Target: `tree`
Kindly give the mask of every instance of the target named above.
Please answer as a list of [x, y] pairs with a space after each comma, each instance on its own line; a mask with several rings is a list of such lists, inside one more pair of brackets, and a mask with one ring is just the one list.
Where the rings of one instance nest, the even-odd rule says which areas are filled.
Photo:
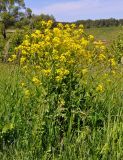
[[25, 5], [24, 0], [0, 0], [0, 20], [2, 24], [2, 31], [1, 31], [4, 38], [5, 40], [6, 38], [6, 30], [9, 25], [10, 24], [15, 20], [18, 18], [19, 12], [19, 8], [20, 10], [23, 6], [24, 9]]
[[26, 8], [27, 17], [30, 19], [32, 16], [32, 10], [30, 8]]

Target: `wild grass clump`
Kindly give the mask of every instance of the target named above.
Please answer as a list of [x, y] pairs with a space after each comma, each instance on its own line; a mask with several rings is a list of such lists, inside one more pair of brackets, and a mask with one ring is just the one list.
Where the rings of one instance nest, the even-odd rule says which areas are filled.
[[42, 25], [42, 30], [37, 30], [25, 36], [24, 40], [19, 46], [15, 48], [15, 53], [8, 60], [14, 65], [16, 62], [16, 71], [12, 73], [12, 77], [4, 83], [2, 84], [1, 93], [1, 115], [0, 139], [1, 143], [1, 154], [4, 158], [15, 159], [57, 159], [61, 160], [76, 159], [121, 159], [123, 155], [122, 150], [123, 147], [122, 142], [122, 131], [123, 133], [122, 124], [123, 121], [122, 116], [123, 112], [122, 107], [122, 71], [119, 65], [115, 59], [114, 55], [108, 53], [104, 44], [100, 41], [96, 41], [92, 35], [87, 36], [84, 32], [82, 24], [79, 28], [74, 25], [63, 25], [59, 23], [57, 27], [52, 28], [52, 21], [44, 22], [43, 20]]

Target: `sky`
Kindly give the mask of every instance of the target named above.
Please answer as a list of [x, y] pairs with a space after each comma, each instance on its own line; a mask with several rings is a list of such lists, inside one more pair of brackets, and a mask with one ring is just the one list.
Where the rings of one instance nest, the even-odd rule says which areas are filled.
[[79, 20], [88, 19], [97, 19], [112, 18], [116, 18], [118, 19], [123, 18], [123, 0], [25, 0], [26, 6], [32, 9], [34, 14], [42, 14], [42, 13], [46, 14], [53, 15], [57, 21], [66, 22], [71, 22]]

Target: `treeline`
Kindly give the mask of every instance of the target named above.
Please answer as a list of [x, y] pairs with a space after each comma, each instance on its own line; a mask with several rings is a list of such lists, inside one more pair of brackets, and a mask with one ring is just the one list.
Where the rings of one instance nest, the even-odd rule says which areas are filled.
[[[63, 22], [61, 23], [65, 25], [66, 24], [72, 24], [73, 23], [77, 25], [78, 26], [81, 24], [83, 24], [85, 28], [92, 28], [96, 27], [94, 28], [99, 27], [97, 28], [102, 27], [118, 26], [123, 25], [123, 19], [119, 19], [112, 18], [108, 19], [104, 19], [90, 20], [92, 19], [84, 20], [80, 20], [73, 22]], [[55, 24], [59, 23], [60, 22], [55, 22]]]
[[100, 27], [105, 27], [116, 26], [123, 25], [123, 19], [119, 19], [111, 18], [110, 19], [106, 19], [92, 20], [91, 19], [85, 20], [79, 20], [73, 23], [76, 23], [76, 25], [83, 24], [85, 28]]

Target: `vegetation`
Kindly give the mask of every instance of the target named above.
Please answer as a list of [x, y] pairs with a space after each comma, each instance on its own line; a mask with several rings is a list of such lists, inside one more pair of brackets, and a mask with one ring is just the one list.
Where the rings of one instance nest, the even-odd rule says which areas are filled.
[[96, 28], [91, 28], [85, 29], [85, 30], [87, 34], [91, 34], [94, 35], [95, 39], [97, 40], [101, 40], [108, 44], [110, 44], [115, 40], [117, 40], [118, 36], [122, 34], [123, 30], [123, 27], [121, 26], [115, 26], [113, 27], [102, 27], [98, 28], [94, 27]]
[[92, 20], [91, 19], [87, 20], [79, 20], [75, 22], [77, 25], [82, 24], [87, 28], [100, 27], [107, 27], [116, 26], [123, 25], [123, 19], [118, 19], [120, 20], [117, 19], [112, 18], [108, 19], [104, 19]]
[[11, 0], [13, 1], [7, 0], [1, 0], [0, 5], [0, 13], [1, 27], [1, 31], [4, 38], [5, 40], [6, 38], [6, 31], [7, 27], [11, 25], [18, 19], [19, 19], [19, 13], [20, 15], [19, 10], [22, 8], [20, 7], [24, 7], [24, 1], [22, 0]]
[[52, 159], [56, 160], [81, 159], [122, 159], [123, 155], [122, 150], [123, 146], [122, 143], [123, 125], [122, 92], [123, 88], [122, 67], [119, 60], [122, 58], [122, 35], [111, 45], [107, 46], [101, 41], [96, 40], [92, 35], [85, 33], [82, 24], [77, 28], [75, 24], [69, 25], [62, 25], [60, 22], [55, 28], [53, 23], [51, 20], [47, 22], [43, 20], [40, 24], [40, 30], [33, 30], [27, 29], [13, 34], [10, 45], [8, 64], [0, 64], [0, 76], [2, 77], [0, 80], [0, 108], [1, 112], [0, 121], [0, 159], [25, 159]]
[[[107, 20], [93, 20], [79, 21], [72, 23], [62, 23], [56, 22], [54, 17], [49, 15], [34, 15], [31, 9], [26, 7], [23, 1], [9, 1], [1, 0], [0, 5], [1, 30], [0, 39], [0, 118], [0, 159], [7, 160], [34, 160], [94, 160], [100, 159], [103, 160], [121, 160], [123, 156], [123, 106], [123, 67], [123, 45], [122, 20], [109, 19]], [[20, 7], [24, 7], [24, 12], [21, 12]], [[81, 24], [83, 23], [85, 27]]]

